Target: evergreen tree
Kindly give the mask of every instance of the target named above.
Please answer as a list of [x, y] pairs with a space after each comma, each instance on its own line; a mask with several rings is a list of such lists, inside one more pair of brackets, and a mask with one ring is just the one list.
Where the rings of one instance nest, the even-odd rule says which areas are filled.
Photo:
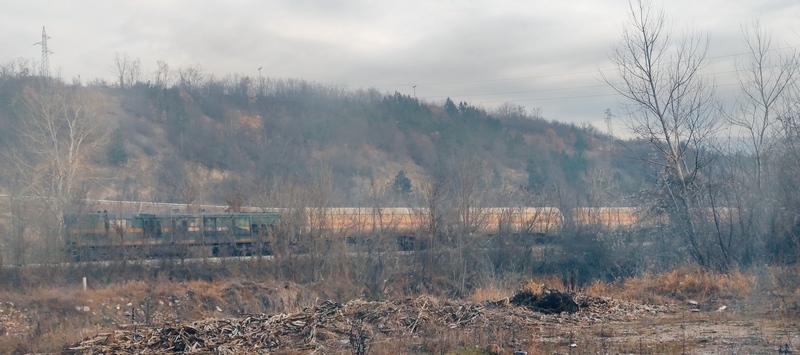
[[451, 117], [455, 117], [459, 114], [459, 110], [452, 100], [448, 97], [445, 102], [444, 107], [446, 113]]
[[526, 171], [528, 174], [528, 186], [527, 186], [530, 191], [535, 191], [541, 188], [544, 184], [546, 180], [541, 164], [532, 157], [528, 159], [526, 166]]
[[392, 184], [392, 190], [398, 193], [403, 194], [409, 194], [412, 190], [412, 183], [410, 179], [406, 175], [405, 170], [400, 170], [396, 175]]
[[125, 164], [129, 158], [128, 153], [125, 147], [125, 138], [120, 130], [115, 130], [108, 145], [106, 153], [107, 159], [109, 164], [116, 166], [120, 166]]

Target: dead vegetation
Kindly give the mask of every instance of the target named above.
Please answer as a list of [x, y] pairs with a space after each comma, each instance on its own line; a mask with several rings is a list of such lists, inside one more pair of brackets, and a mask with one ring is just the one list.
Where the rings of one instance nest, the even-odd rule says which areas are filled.
[[308, 285], [269, 281], [257, 282], [242, 278], [226, 281], [171, 281], [165, 278], [125, 282], [83, 291], [78, 288], [37, 288], [18, 293], [0, 292], [0, 353], [58, 352], [85, 353], [142, 353], [191, 352], [246, 353], [262, 352], [290, 354], [312, 352], [362, 354], [407, 353], [452, 354], [512, 354], [515, 349], [532, 354], [599, 353], [677, 354], [727, 351], [737, 353], [772, 353], [780, 346], [798, 343], [798, 284], [792, 270], [766, 268], [739, 273], [717, 274], [687, 268], [618, 282], [593, 284], [576, 290], [565, 287], [559, 278], [547, 277], [526, 281], [514, 292], [510, 282], [494, 281], [460, 299], [450, 299], [444, 295], [386, 295], [385, 301], [369, 301], [360, 296], [336, 298], [328, 284]]
[[647, 273], [641, 276], [614, 283], [596, 282], [586, 287], [587, 293], [598, 295], [612, 295], [618, 298], [651, 304], [662, 304], [668, 302], [696, 302], [702, 304], [709, 304], [717, 302], [732, 302], [745, 300], [750, 296], [751, 292], [757, 285], [757, 280], [755, 276], [745, 274], [739, 271], [733, 271], [726, 273], [719, 273], [705, 270], [698, 267], [683, 267], [668, 272], [657, 274]]
[[[504, 345], [515, 347], [529, 347], [534, 341], [532, 329], [538, 326], [563, 323], [571, 324], [605, 322], [614, 320], [635, 319], [644, 315], [669, 313], [670, 307], [642, 306], [621, 301], [581, 295], [577, 296], [553, 291], [533, 297], [547, 302], [557, 298], [575, 306], [574, 312], [561, 315], [551, 312], [535, 312], [524, 307], [518, 307], [506, 300], [478, 303], [446, 300], [427, 296], [384, 302], [370, 302], [359, 300], [342, 303], [327, 301], [295, 313], [245, 315], [237, 318], [210, 319], [158, 327], [102, 333], [68, 347], [69, 352], [86, 353], [134, 352], [138, 353], [203, 352], [235, 353], [252, 352], [264, 353], [293, 350], [313, 350], [364, 353], [375, 343], [395, 339], [407, 339], [405, 353], [417, 347], [427, 352], [446, 346], [436, 342], [444, 330], [475, 335], [482, 332], [482, 338], [487, 339], [486, 330], [491, 329], [505, 334], [522, 331], [515, 339], [496, 339]], [[528, 291], [517, 294], [514, 299], [527, 297]], [[482, 345], [473, 341], [474, 347]]]

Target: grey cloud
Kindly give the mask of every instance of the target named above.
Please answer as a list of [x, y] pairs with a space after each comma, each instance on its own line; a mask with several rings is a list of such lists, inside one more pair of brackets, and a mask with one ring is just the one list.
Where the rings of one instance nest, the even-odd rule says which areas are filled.
[[[626, 9], [626, 0], [514, 1], [413, 1], [395, 2], [360, 0], [232, 1], [153, 1], [115, 2], [80, 0], [70, 2], [37, 0], [9, 3], [0, 15], [0, 56], [23, 49], [22, 56], [37, 58], [40, 52], [30, 45], [38, 40], [42, 25], [47, 25], [56, 54], [51, 59], [51, 66], [62, 66], [65, 79], [81, 74], [83, 78], [110, 77], [110, 64], [115, 50], [140, 58], [146, 70], [152, 70], [156, 60], [166, 60], [173, 68], [199, 64], [207, 73], [222, 76], [230, 72], [257, 76], [257, 67], [264, 67], [264, 76], [300, 78], [320, 82], [349, 85], [353, 87], [374, 85], [381, 90], [413, 93], [410, 85], [417, 84], [417, 96], [437, 100], [449, 96], [489, 107], [504, 101], [514, 101], [529, 107], [542, 107], [545, 113], [564, 120], [600, 119], [605, 108], [616, 106], [616, 98], [599, 85], [597, 67], [607, 69], [607, 50], [618, 40]], [[777, 43], [800, 43], [800, 4], [792, 0], [759, 1], [677, 0], [663, 3], [677, 30], [693, 28], [711, 33], [711, 56], [724, 56], [742, 51], [740, 24], [758, 16], [775, 31]], [[710, 69], [716, 72], [731, 71], [733, 57], [715, 58]]]

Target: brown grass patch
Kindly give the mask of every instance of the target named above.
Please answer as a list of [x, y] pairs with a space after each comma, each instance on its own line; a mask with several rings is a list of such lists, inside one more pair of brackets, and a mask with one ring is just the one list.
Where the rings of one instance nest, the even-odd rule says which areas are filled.
[[680, 301], [693, 300], [720, 299], [742, 299], [748, 296], [755, 285], [755, 277], [746, 275], [738, 271], [733, 271], [725, 274], [703, 270], [699, 268], [686, 267], [660, 274], [646, 274], [640, 277], [626, 280], [620, 287], [610, 288], [604, 288], [600, 285], [591, 285], [592, 292], [607, 292], [621, 298], [655, 304], [663, 304], [671, 299]]
[[521, 287], [521, 291], [527, 291], [535, 294], [539, 294], [546, 290], [554, 290], [562, 292], [570, 292], [569, 288], [565, 285], [560, 277], [553, 275], [545, 276], [534, 278], [524, 282]]
[[487, 301], [496, 301], [504, 299], [513, 296], [513, 292], [509, 290], [505, 289], [492, 285], [491, 286], [481, 287], [474, 290], [466, 299], [472, 302], [481, 303]]

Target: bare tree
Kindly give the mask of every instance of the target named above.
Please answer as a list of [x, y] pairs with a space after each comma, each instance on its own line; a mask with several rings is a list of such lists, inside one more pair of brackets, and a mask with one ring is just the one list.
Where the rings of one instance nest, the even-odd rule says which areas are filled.
[[315, 282], [324, 276], [325, 268], [324, 264], [325, 258], [330, 250], [325, 250], [324, 239], [331, 236], [327, 235], [333, 228], [334, 218], [331, 214], [331, 206], [334, 200], [334, 190], [333, 173], [327, 163], [320, 162], [319, 165], [313, 168], [312, 177], [306, 198], [306, 205], [307, 221], [310, 227], [306, 242], [309, 248], [309, 259], [312, 265], [310, 278]]
[[780, 237], [784, 240], [775, 240], [774, 256], [786, 262], [796, 262], [800, 259], [798, 251], [800, 247], [800, 197], [797, 193], [800, 188], [800, 85], [795, 81], [790, 87], [788, 98], [788, 112], [781, 119], [781, 125], [780, 148], [775, 150], [779, 152], [776, 157], [775, 172], [778, 177], [777, 186], [779, 192], [778, 201], [780, 208], [775, 232], [776, 237]]
[[421, 205], [425, 207], [420, 210], [421, 218], [426, 230], [428, 236], [431, 240], [431, 249], [435, 249], [435, 241], [441, 232], [445, 212], [446, 208], [445, 203], [448, 197], [447, 186], [447, 182], [443, 176], [435, 176], [421, 181], [416, 191], [421, 201]]
[[0, 241], [0, 244], [6, 248], [0, 252], [0, 261], [2, 261], [4, 256], [9, 256], [11, 264], [19, 266], [25, 264], [25, 256], [27, 252], [26, 231], [29, 227], [28, 215], [31, 208], [28, 196], [27, 184], [21, 178], [21, 174], [16, 171], [4, 170], [3, 174], [4, 179], [7, 183], [6, 187], [7, 195], [7, 202], [10, 210], [8, 222], [5, 226], [3, 236], [5, 240]]
[[141, 64], [141, 60], [137, 58], [130, 61], [128, 70], [127, 71], [127, 75], [126, 82], [129, 87], [134, 85], [140, 82], [142, 73]]
[[19, 58], [13, 59], [1, 65], [0, 66], [0, 77], [26, 77], [33, 74], [37, 72], [37, 63], [33, 60], [20, 57]]
[[446, 204], [448, 199], [447, 181], [444, 175], [440, 173], [419, 182], [418, 187], [415, 191], [423, 208], [416, 209], [414, 213], [418, 224], [424, 226], [425, 230], [420, 232], [425, 234], [425, 241], [421, 240], [417, 243], [416, 247], [422, 249], [423, 244], [428, 244], [427, 247], [416, 254], [421, 259], [419, 265], [422, 267], [419, 273], [423, 282], [430, 283], [440, 271], [439, 265], [442, 253], [439, 239], [443, 231], [443, 226], [445, 223], [445, 216], [447, 208]]
[[461, 293], [466, 292], [468, 280], [473, 279], [480, 268], [471, 267], [478, 260], [477, 251], [478, 243], [486, 243], [485, 238], [475, 238], [483, 233], [483, 229], [486, 228], [487, 216], [484, 203], [488, 200], [485, 176], [487, 170], [480, 159], [471, 152], [463, 152], [460, 158], [450, 159], [451, 166], [450, 173], [454, 199], [458, 217], [458, 228], [453, 238], [455, 248], [451, 250], [451, 270], [452, 280], [457, 291]]
[[741, 91], [741, 97], [737, 102], [733, 113], [725, 116], [734, 127], [739, 127], [744, 139], [742, 147], [754, 158], [754, 164], [748, 172], [760, 193], [764, 182], [768, 156], [775, 147], [776, 137], [780, 128], [779, 119], [786, 115], [788, 109], [786, 105], [790, 87], [796, 81], [798, 68], [798, 59], [795, 53], [783, 54], [774, 50], [770, 32], [762, 28], [759, 21], [755, 21], [749, 27], [743, 26], [744, 41], [749, 50], [747, 63], [737, 65], [737, 76]]
[[202, 67], [198, 64], [194, 65], [183, 68], [179, 68], [177, 72], [181, 86], [188, 89], [196, 89], [200, 87], [203, 79], [203, 71]]
[[172, 84], [172, 72], [168, 64], [164, 61], [158, 60], [156, 69], [153, 73], [153, 86], [161, 88], [166, 88]]
[[734, 130], [732, 134], [739, 137], [728, 152], [730, 167], [728, 173], [731, 177], [733, 189], [731, 194], [738, 208], [737, 218], [741, 233], [748, 236], [744, 242], [746, 255], [752, 259], [753, 248], [758, 246], [770, 232], [778, 207], [775, 169], [772, 165], [780, 142], [781, 118], [786, 117], [789, 109], [788, 96], [797, 77], [798, 59], [796, 54], [778, 51], [773, 48], [771, 33], [760, 26], [760, 22], [756, 20], [751, 24], [743, 26], [744, 41], [749, 50], [746, 62], [737, 64], [737, 73], [741, 95], [732, 111], [725, 116]]
[[698, 263], [708, 266], [711, 262], [698, 223], [704, 218], [698, 210], [702, 196], [700, 178], [703, 170], [710, 161], [710, 145], [719, 125], [713, 99], [714, 87], [700, 72], [707, 63], [708, 38], [695, 33], [690, 33], [676, 40], [669, 29], [665, 13], [654, 10], [646, 0], [632, 0], [629, 4], [629, 19], [623, 30], [621, 43], [612, 48], [610, 58], [616, 68], [616, 76], [601, 73], [605, 82], [626, 100], [622, 105], [625, 115], [620, 121], [638, 139], [649, 142], [651, 147], [659, 154], [655, 157], [641, 156], [662, 171], [661, 185], [658, 190], [662, 206], [670, 215], [677, 227], [676, 231], [687, 238], [692, 256]]
[[510, 102], [504, 102], [495, 109], [492, 113], [499, 117], [513, 117], [518, 118], [527, 117], [528, 113], [527, 109], [522, 105], [517, 104]]
[[481, 161], [471, 153], [466, 152], [461, 159], [456, 158], [449, 160], [452, 165], [450, 170], [451, 182], [452, 187], [459, 219], [459, 232], [465, 235], [470, 235], [476, 232], [478, 228], [484, 224], [484, 204], [487, 198], [486, 193], [486, 183], [483, 176], [486, 170]]
[[625, 197], [623, 193], [618, 185], [618, 181], [615, 180], [608, 165], [602, 165], [598, 165], [589, 170], [583, 179], [586, 183], [587, 187], [587, 203], [590, 207], [613, 206], [625, 205], [624, 201]]
[[123, 53], [115, 52], [114, 57], [114, 61], [112, 65], [112, 69], [118, 80], [119, 87], [125, 89], [127, 80], [129, 78], [132, 64], [132, 61], [130, 57], [127, 53]]
[[89, 161], [90, 155], [102, 146], [108, 131], [98, 122], [96, 102], [78, 88], [65, 87], [55, 83], [45, 83], [34, 88], [26, 87], [23, 91], [21, 100], [27, 110], [29, 117], [23, 124], [20, 133], [26, 144], [26, 154], [14, 154], [11, 160], [20, 171], [26, 182], [28, 190], [40, 199], [54, 223], [53, 239], [48, 239], [50, 246], [59, 249], [63, 243], [63, 217], [78, 196], [84, 192], [86, 183], [92, 178]]
[[136, 58], [131, 58], [128, 53], [123, 53], [115, 52], [114, 61], [112, 68], [115, 75], [118, 79], [118, 83], [120, 88], [130, 87], [140, 81], [142, 72], [140, 59]]

